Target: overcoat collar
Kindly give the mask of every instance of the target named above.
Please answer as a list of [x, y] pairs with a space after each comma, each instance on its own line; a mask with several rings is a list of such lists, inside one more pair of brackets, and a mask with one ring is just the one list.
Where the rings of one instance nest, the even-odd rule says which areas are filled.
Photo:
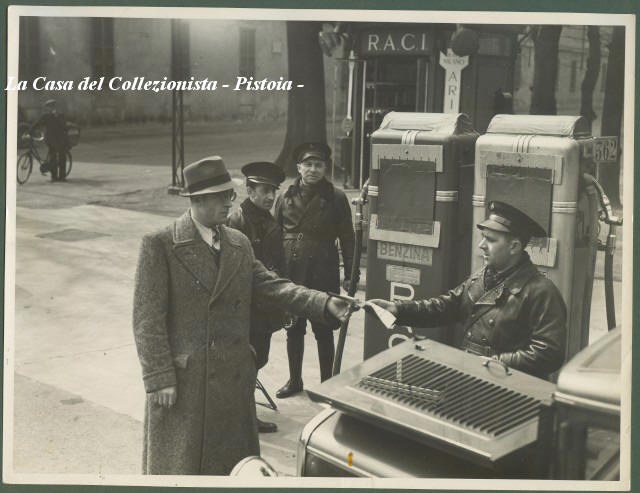
[[490, 290], [485, 292], [484, 279], [485, 266], [470, 277], [470, 286], [468, 292], [470, 298], [476, 305], [495, 305], [498, 299], [502, 296], [505, 291], [509, 291], [512, 294], [518, 294], [529, 280], [539, 273], [535, 266], [527, 256], [520, 267], [501, 283]]
[[189, 210], [175, 221], [173, 231], [173, 246], [175, 254], [183, 265], [200, 284], [211, 293], [211, 302], [215, 300], [233, 278], [240, 265], [242, 255], [240, 242], [235, 238], [229, 235], [228, 228], [223, 225], [219, 225], [220, 237], [220, 247], [219, 268], [216, 269], [211, 257], [211, 253], [209, 247], [200, 236], [190, 216]]
[[252, 236], [256, 238], [250, 238], [254, 243], [257, 239], [259, 242], [274, 232], [280, 230], [280, 226], [270, 212], [257, 207], [248, 197], [240, 205], [241, 214], [244, 216], [250, 227], [255, 233], [252, 232]]
[[291, 204], [296, 203], [296, 209], [300, 212], [294, 226], [289, 229], [294, 229], [306, 222], [309, 216], [317, 212], [322, 211], [333, 198], [334, 192], [334, 188], [332, 184], [324, 178], [318, 183], [316, 195], [305, 205], [302, 200], [301, 193], [301, 177], [298, 177], [284, 194], [284, 199]]
[[[333, 184], [326, 179], [327, 178], [322, 178], [320, 182], [316, 185], [317, 189], [317, 192], [324, 200], [329, 201], [333, 198], [334, 190]], [[290, 198], [300, 194], [301, 186], [301, 178], [299, 175], [294, 181], [288, 188], [284, 195], [286, 198]]]

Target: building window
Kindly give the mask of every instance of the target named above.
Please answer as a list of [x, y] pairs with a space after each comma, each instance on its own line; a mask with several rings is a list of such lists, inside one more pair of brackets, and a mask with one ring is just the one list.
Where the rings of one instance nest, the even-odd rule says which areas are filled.
[[40, 19], [37, 17], [31, 17], [26, 16], [20, 17], [19, 30], [19, 72], [18, 74], [19, 80], [31, 80], [40, 75], [39, 73], [40, 69]]
[[605, 92], [606, 85], [607, 69], [607, 62], [603, 62], [601, 67], [600, 78], [600, 88], [601, 92]]
[[577, 63], [575, 60], [571, 62], [570, 77], [570, 90], [571, 92], [575, 92], [576, 88], [577, 76]]
[[171, 75], [173, 80], [187, 80], [190, 76], [190, 34], [188, 21], [182, 20], [174, 19], [171, 21], [172, 45], [171, 53], [172, 55]]
[[92, 56], [93, 78], [101, 77], [110, 78], [115, 75], [114, 66], [114, 31], [113, 18], [91, 18], [92, 44]]
[[255, 29], [241, 28], [240, 33], [239, 46], [240, 50], [239, 57], [239, 75], [245, 77], [253, 77], [255, 74]]

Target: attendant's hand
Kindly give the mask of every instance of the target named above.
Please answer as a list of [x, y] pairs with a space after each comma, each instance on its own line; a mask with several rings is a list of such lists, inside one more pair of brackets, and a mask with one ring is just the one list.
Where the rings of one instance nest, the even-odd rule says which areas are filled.
[[353, 303], [343, 299], [332, 296], [331, 295], [327, 303], [327, 311], [342, 323], [343, 323], [347, 320], [351, 313], [360, 309], [359, 303]]
[[381, 299], [371, 299], [366, 301], [365, 307], [365, 312], [367, 308], [366, 304], [371, 304], [371, 303], [375, 304], [391, 313], [395, 316], [399, 314], [395, 303], [387, 300]]
[[168, 408], [172, 407], [175, 403], [177, 399], [177, 386], [171, 386], [156, 391], [151, 394], [151, 401], [156, 404], [160, 406]]

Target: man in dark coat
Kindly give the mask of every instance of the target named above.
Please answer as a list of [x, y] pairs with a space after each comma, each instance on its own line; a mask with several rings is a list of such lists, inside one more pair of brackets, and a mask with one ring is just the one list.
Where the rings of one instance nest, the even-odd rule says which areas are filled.
[[[282, 275], [284, 271], [284, 253], [281, 227], [270, 213], [275, 200], [276, 192], [285, 177], [281, 168], [270, 162], [253, 162], [242, 167], [241, 171], [245, 175], [248, 198], [241, 203], [239, 208], [229, 216], [227, 225], [245, 234], [250, 241], [256, 258], [268, 269]], [[257, 354], [257, 366], [258, 370], [265, 366], [268, 360], [272, 332], [284, 326], [286, 319], [286, 313], [271, 306], [258, 306], [254, 303], [251, 314], [250, 342]], [[264, 421], [258, 418], [258, 430], [262, 433], [278, 431], [276, 423]]]
[[[283, 229], [286, 269], [285, 275], [295, 282], [314, 289], [337, 292], [340, 288], [339, 258], [336, 240], [340, 243], [344, 268], [345, 290], [350, 282], [358, 282], [358, 278], [350, 280], [355, 238], [349, 202], [344, 192], [333, 186], [324, 176], [331, 154], [329, 147], [319, 143], [305, 143], [294, 150], [299, 176], [284, 194], [277, 198], [275, 208], [275, 216]], [[302, 366], [307, 319], [300, 317], [287, 330], [287, 349], [290, 376], [289, 380], [275, 395], [282, 399], [303, 391]], [[333, 330], [340, 325], [312, 321], [312, 329], [317, 342], [321, 382], [331, 377], [334, 354]]]
[[64, 115], [58, 112], [55, 100], [51, 99], [44, 103], [43, 108], [43, 114], [37, 122], [32, 126], [33, 130], [43, 126], [45, 142], [48, 147], [48, 163], [52, 181], [66, 181], [66, 162], [69, 146], [66, 128], [66, 121]]
[[543, 228], [521, 211], [505, 203], [494, 201], [489, 204], [490, 217], [477, 226], [482, 232], [482, 240], [479, 245], [485, 261], [485, 266], [456, 288], [441, 296], [426, 300], [394, 302], [377, 299], [368, 301], [383, 307], [397, 317], [396, 324], [423, 327], [458, 324], [457, 343], [460, 348], [472, 353], [495, 358], [512, 368], [543, 378], [558, 370], [564, 361], [566, 339], [566, 306], [556, 286], [539, 272], [524, 249], [531, 237], [545, 237], [546, 233]]
[[345, 319], [350, 307], [342, 300], [298, 286], [266, 269], [254, 256], [250, 242], [245, 235], [224, 225], [235, 194], [232, 181], [220, 157], [214, 156], [189, 165], [184, 170], [187, 195], [192, 208], [170, 226], [143, 238], [136, 272], [133, 315], [133, 329], [147, 395], [144, 425], [143, 472], [147, 474], [183, 474], [226, 475], [244, 457], [259, 454], [254, 395], [256, 382], [256, 356], [249, 342], [250, 308], [253, 300], [275, 305], [296, 314], [329, 323], [331, 317]]

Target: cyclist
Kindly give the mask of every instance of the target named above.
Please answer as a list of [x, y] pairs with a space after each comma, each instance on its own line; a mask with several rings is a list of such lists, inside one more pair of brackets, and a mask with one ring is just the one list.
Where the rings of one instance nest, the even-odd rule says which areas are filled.
[[46, 166], [41, 167], [41, 172], [45, 173], [50, 170], [52, 181], [66, 181], [66, 163], [67, 153], [70, 148], [67, 135], [66, 126], [66, 120], [63, 114], [58, 112], [56, 106], [56, 100], [50, 99], [43, 104], [43, 113], [39, 120], [33, 125], [32, 130], [43, 127], [45, 142], [48, 147], [48, 162]]

